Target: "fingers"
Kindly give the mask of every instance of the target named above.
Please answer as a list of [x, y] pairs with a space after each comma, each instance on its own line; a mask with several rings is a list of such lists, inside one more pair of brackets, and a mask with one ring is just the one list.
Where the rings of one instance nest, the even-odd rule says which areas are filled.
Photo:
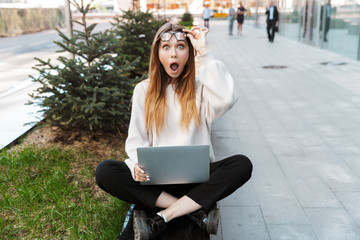
[[187, 33], [187, 35], [190, 39], [194, 39], [197, 35], [197, 32], [193, 31], [194, 30], [182, 29], [183, 32]]
[[145, 173], [145, 171], [136, 164], [134, 168], [134, 177], [135, 181], [143, 182], [147, 181], [151, 180], [150, 179], [147, 173]]
[[208, 28], [204, 28], [194, 27], [190, 30], [184, 29], [182, 30], [187, 33], [187, 35], [196, 51], [201, 55], [202, 55], [207, 52], [206, 41], [206, 35], [209, 31]]
[[206, 35], [209, 31], [209, 29], [205, 27], [202, 28], [198, 27], [194, 27], [192, 28], [190, 29], [192, 30], [184, 29], [183, 28], [183, 32], [185, 32], [191, 35], [188, 35], [188, 37], [193, 37], [194, 39], [198, 39], [201, 33], [204, 33]]
[[201, 28], [200, 27], [200, 31], [205, 33], [206, 35], [209, 31], [209, 29], [205, 27]]
[[192, 27], [191, 30], [195, 33], [194, 38], [197, 39], [198, 39], [198, 38], [200, 34], [200, 28], [196, 27]]
[[207, 34], [209, 31], [209, 29], [205, 27], [199, 28], [201, 27], [192, 27], [191, 30], [194, 31], [203, 32]]

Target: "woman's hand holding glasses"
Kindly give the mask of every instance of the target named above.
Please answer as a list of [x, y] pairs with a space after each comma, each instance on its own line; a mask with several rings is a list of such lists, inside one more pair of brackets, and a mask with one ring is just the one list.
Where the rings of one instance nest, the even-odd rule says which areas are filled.
[[192, 44], [198, 53], [201, 55], [205, 54], [208, 51], [206, 45], [206, 35], [209, 31], [208, 28], [205, 27], [201, 28], [197, 27], [193, 27], [191, 30], [185, 29], [183, 29], [183, 32], [187, 33], [187, 36], [190, 40]]

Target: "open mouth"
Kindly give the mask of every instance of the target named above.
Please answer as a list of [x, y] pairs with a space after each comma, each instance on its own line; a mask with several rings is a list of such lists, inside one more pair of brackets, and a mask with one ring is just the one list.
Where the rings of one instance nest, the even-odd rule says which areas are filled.
[[176, 72], [178, 70], [179, 66], [177, 63], [172, 63], [170, 66], [171, 70], [174, 72]]

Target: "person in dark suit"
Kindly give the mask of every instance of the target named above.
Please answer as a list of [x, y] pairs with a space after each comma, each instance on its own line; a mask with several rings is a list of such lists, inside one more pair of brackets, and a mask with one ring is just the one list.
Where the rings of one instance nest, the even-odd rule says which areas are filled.
[[272, 1], [270, 1], [269, 6], [266, 11], [267, 19], [266, 18], [267, 26], [267, 30], [269, 42], [273, 42], [274, 40], [275, 33], [275, 29], [278, 23], [279, 19], [279, 13], [276, 6], [274, 5], [273, 5]]
[[321, 6], [320, 23], [320, 30], [321, 32], [324, 28], [323, 35], [323, 39], [326, 43], [327, 41], [327, 34], [329, 30], [330, 26], [331, 12], [331, 1], [329, 0], [327, 4]]

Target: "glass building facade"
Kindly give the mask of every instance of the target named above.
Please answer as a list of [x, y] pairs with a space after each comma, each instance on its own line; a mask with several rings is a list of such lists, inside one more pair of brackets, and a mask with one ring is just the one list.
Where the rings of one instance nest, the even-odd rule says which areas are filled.
[[[360, 60], [360, 0], [278, 0], [277, 5], [280, 13], [279, 30], [280, 35], [308, 44], [335, 52], [350, 58]], [[259, 6], [258, 13], [254, 16], [252, 20], [257, 27], [261, 28], [265, 28], [265, 24], [264, 6]]]

